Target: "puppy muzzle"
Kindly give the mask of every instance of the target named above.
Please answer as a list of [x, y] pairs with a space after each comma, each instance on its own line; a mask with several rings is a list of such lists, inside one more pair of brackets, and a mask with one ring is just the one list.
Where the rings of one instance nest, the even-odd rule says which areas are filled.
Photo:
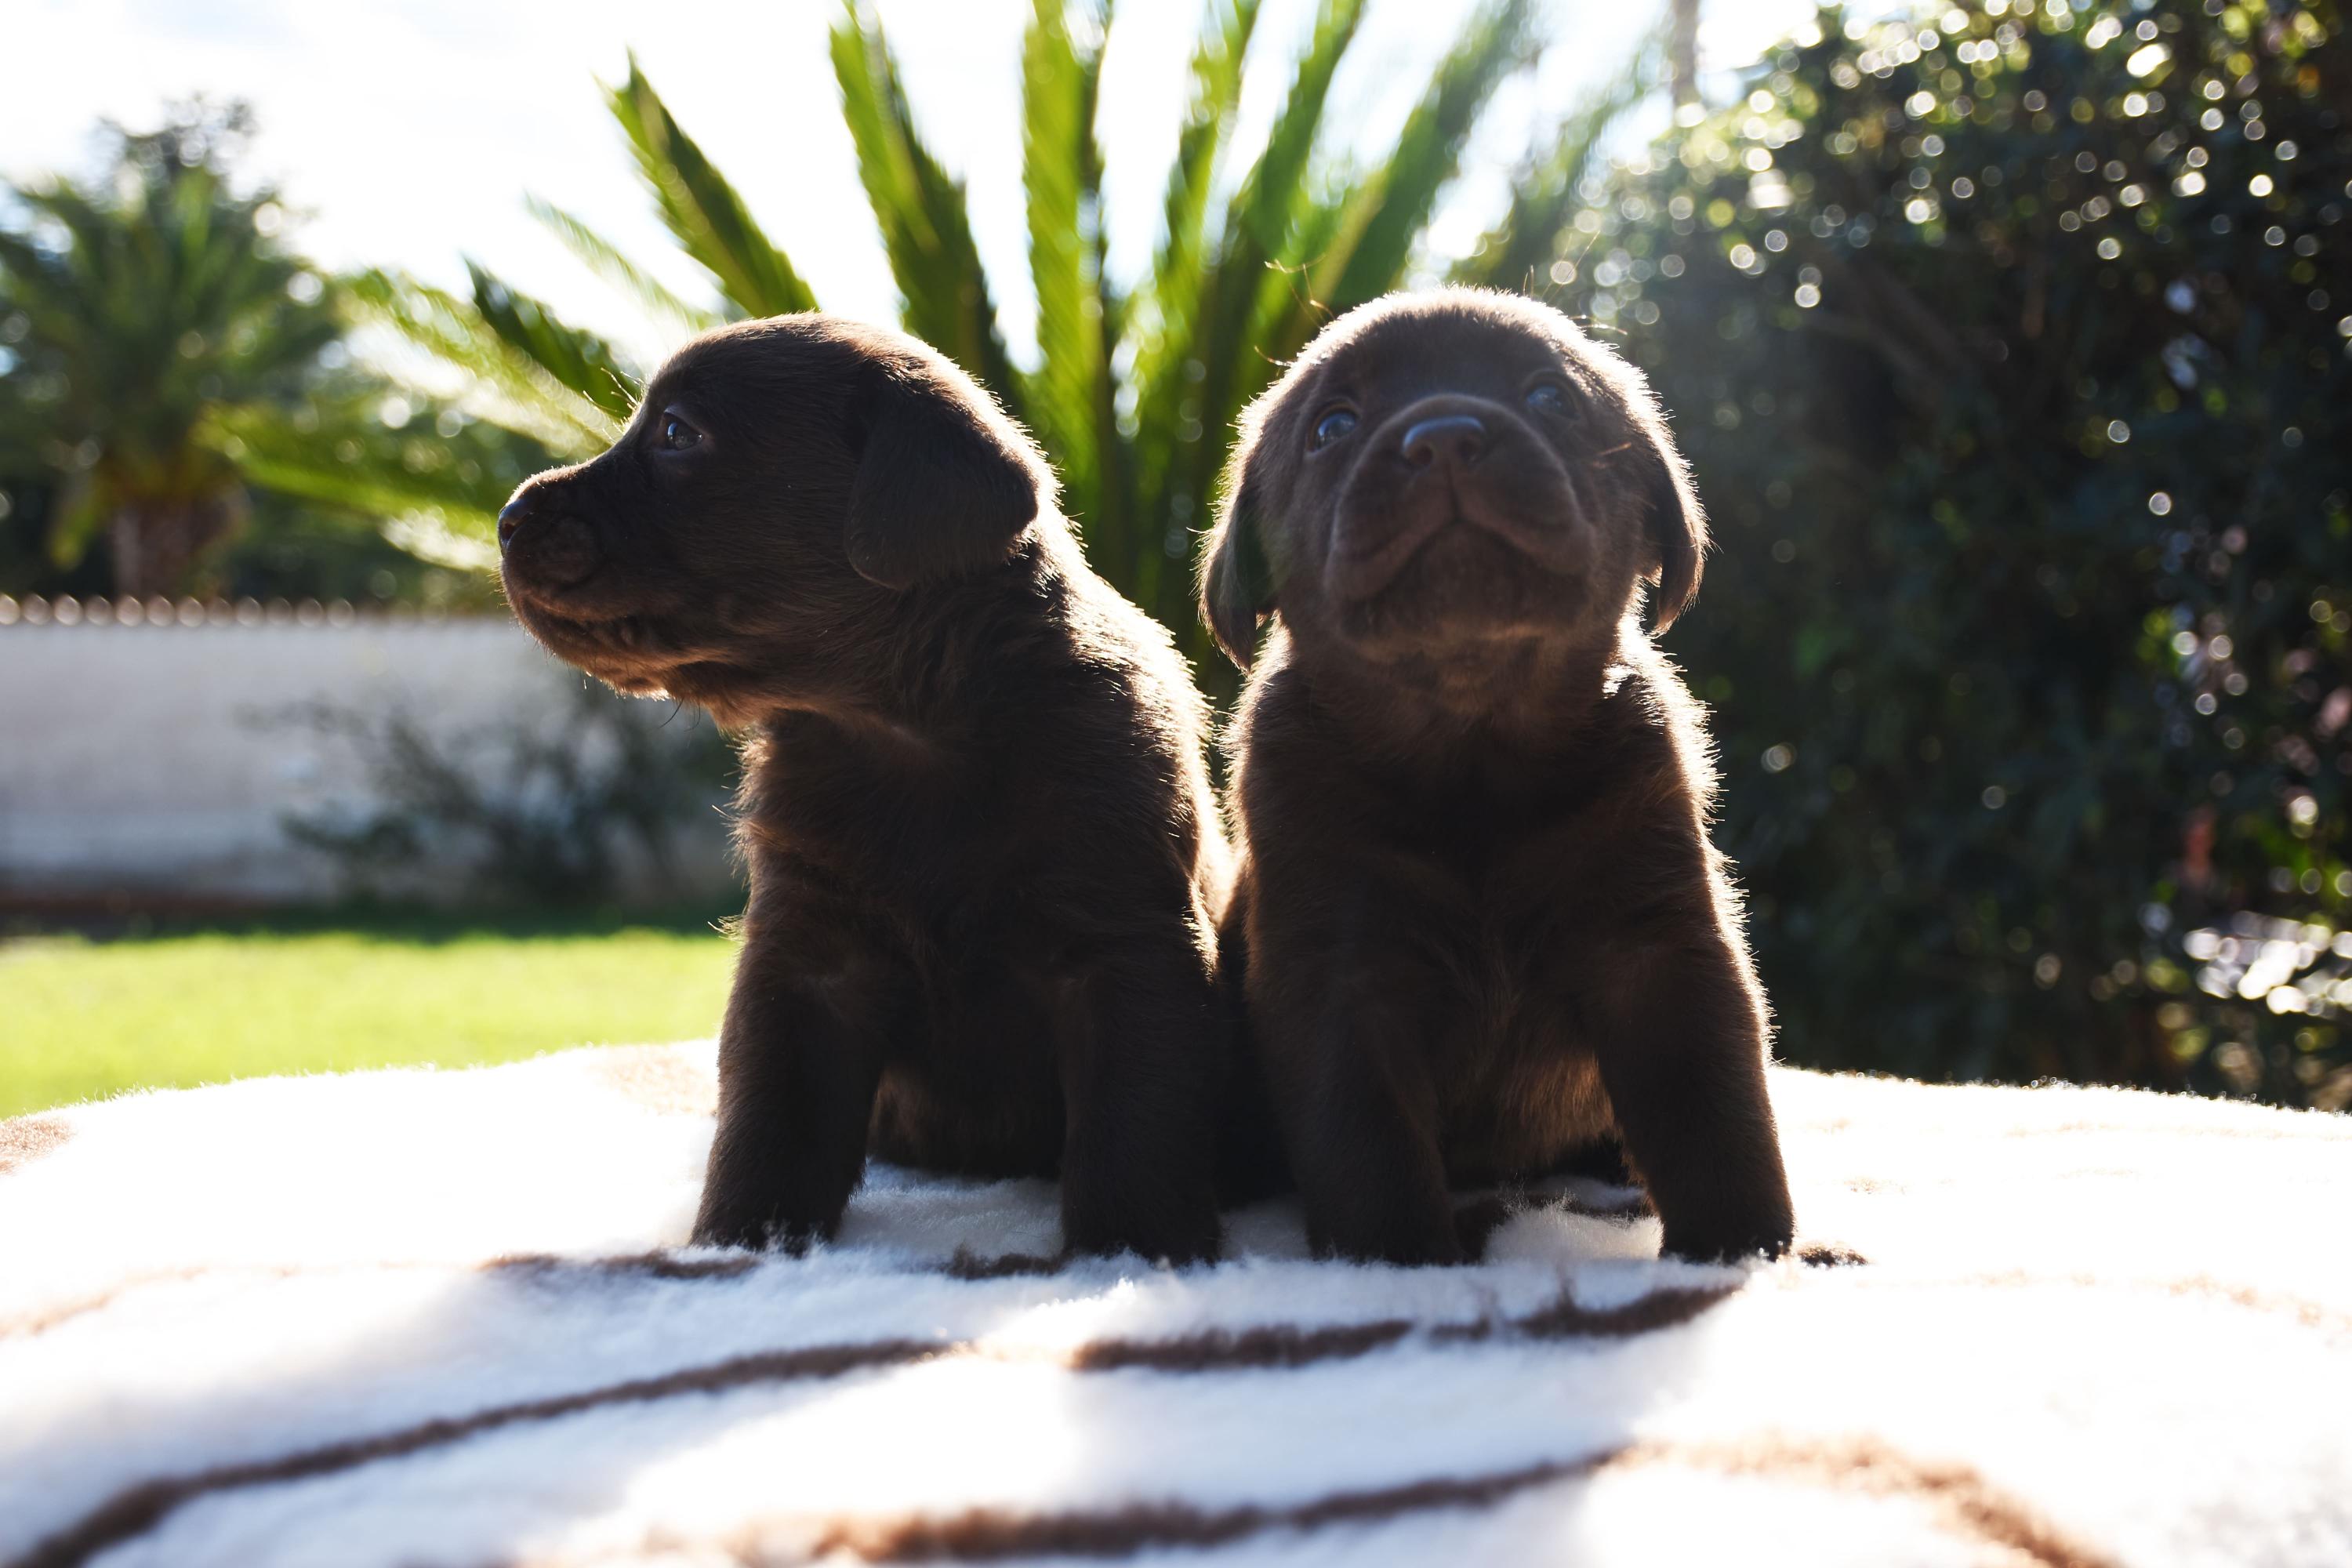
[[1328, 559], [1331, 585], [1342, 599], [1361, 599], [1386, 591], [1421, 556], [1457, 530], [1475, 530], [1546, 573], [1573, 576], [1588, 568], [1591, 549], [1591, 529], [1577, 504], [1573, 486], [1558, 456], [1510, 409], [1486, 400], [1450, 395], [1423, 399], [1398, 412], [1370, 434], [1355, 460], [1338, 502]]
[[520, 489], [499, 514], [498, 530], [503, 569], [511, 586], [559, 590], [576, 587], [595, 574], [604, 561], [604, 552], [587, 521], [562, 505], [561, 494], [545, 486], [530, 484]]

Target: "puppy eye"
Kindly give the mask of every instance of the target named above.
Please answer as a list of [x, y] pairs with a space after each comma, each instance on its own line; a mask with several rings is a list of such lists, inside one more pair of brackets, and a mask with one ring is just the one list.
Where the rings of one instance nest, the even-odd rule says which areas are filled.
[[1344, 437], [1357, 426], [1359, 420], [1355, 412], [1343, 408], [1335, 408], [1324, 414], [1316, 426], [1313, 434], [1312, 449], [1318, 449]]
[[676, 452], [689, 450], [699, 445], [703, 438], [702, 431], [674, 413], [666, 413], [658, 422], [656, 444], [661, 450]]
[[1572, 411], [1569, 394], [1564, 384], [1553, 379], [1544, 379], [1538, 382], [1525, 393], [1524, 401], [1528, 407], [1548, 415], [1563, 417]]

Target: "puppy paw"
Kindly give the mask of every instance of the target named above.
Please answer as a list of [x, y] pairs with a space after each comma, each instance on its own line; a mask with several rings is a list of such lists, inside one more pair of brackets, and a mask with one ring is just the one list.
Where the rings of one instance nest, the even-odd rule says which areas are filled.
[[1664, 1254], [1693, 1262], [1717, 1264], [1738, 1262], [1753, 1258], [1776, 1260], [1789, 1252], [1792, 1240], [1792, 1227], [1785, 1223], [1738, 1226], [1678, 1226], [1668, 1223], [1662, 1250]]
[[1066, 1224], [1066, 1249], [1069, 1254], [1104, 1256], [1132, 1253], [1152, 1262], [1180, 1267], [1217, 1261], [1222, 1237], [1213, 1214], [1205, 1218], [1154, 1225], [1126, 1225]]
[[754, 1251], [779, 1251], [793, 1257], [803, 1256], [814, 1243], [829, 1238], [833, 1227], [783, 1220], [769, 1213], [735, 1212], [706, 1215], [698, 1218], [690, 1237], [690, 1245]]

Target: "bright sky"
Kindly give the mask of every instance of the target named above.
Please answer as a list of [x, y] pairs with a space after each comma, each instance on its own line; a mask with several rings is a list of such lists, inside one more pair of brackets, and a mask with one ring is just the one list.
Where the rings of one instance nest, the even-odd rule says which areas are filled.
[[[739, 188], [830, 310], [889, 321], [895, 298], [843, 129], [824, 42], [835, 0], [3, 0], [14, 64], [0, 105], [0, 174], [13, 179], [88, 165], [92, 125], [102, 116], [149, 127], [165, 99], [201, 93], [251, 100], [261, 123], [252, 164], [306, 215], [299, 242], [328, 266], [396, 265], [440, 283], [462, 283], [466, 255], [650, 358], [662, 336], [575, 262], [523, 209], [527, 192], [574, 211], [685, 292], [706, 295], [697, 270], [669, 249], [597, 87], [621, 78], [633, 47], [675, 113]], [[1033, 344], [1020, 192], [1018, 49], [1026, 0], [882, 0], [877, 11], [900, 58], [919, 125], [945, 162], [967, 179], [978, 241], [1016, 358]], [[1130, 279], [1147, 263], [1181, 114], [1200, 0], [1121, 0], [1106, 63], [1102, 121], [1114, 273]], [[1628, 54], [1663, 7], [1657, 0], [1549, 0], [1545, 62], [1534, 79], [1497, 96], [1436, 226], [1439, 248], [1463, 249], [1501, 206], [1507, 175], [1539, 130]], [[1375, 0], [1336, 88], [1328, 125], [1346, 143], [1376, 149], [1394, 133], [1471, 0]], [[1239, 142], [1255, 150], [1310, 24], [1315, 0], [1266, 0], [1254, 46]], [[1709, 70], [1738, 66], [1812, 13], [1811, 0], [1711, 0], [1702, 40]]]

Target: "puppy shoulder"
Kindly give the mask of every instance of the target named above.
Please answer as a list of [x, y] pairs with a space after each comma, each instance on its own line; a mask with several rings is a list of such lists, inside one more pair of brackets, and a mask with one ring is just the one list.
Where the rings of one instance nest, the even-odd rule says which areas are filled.
[[1621, 646], [1618, 698], [1623, 699], [1639, 752], [1655, 767], [1658, 785], [1666, 795], [1685, 796], [1702, 818], [1711, 809], [1717, 784], [1715, 748], [1706, 728], [1706, 706], [1691, 693], [1677, 667], [1642, 630], [1629, 623]]

